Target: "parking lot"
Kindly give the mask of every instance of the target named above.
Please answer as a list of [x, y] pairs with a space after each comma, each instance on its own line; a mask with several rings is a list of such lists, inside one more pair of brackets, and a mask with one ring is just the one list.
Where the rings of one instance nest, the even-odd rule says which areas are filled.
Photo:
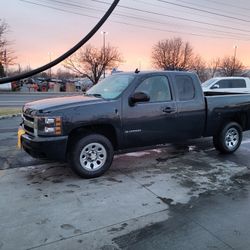
[[0, 249], [155, 249], [247, 249], [250, 243], [249, 208], [250, 203], [249, 188], [249, 157], [250, 133], [246, 133], [241, 147], [234, 155], [224, 156], [215, 151], [210, 139], [190, 141], [181, 145], [168, 145], [156, 149], [117, 155], [110, 169], [104, 176], [94, 179], [81, 179], [73, 173], [67, 165], [62, 163], [53, 163], [34, 159], [16, 149], [16, 131], [20, 117], [0, 120], [0, 195], [0, 209], [1, 213], [0, 222]]

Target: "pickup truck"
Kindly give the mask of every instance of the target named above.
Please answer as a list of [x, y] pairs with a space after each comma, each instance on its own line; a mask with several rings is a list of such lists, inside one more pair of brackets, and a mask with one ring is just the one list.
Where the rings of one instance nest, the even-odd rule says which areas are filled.
[[73, 170], [82, 177], [90, 178], [102, 175], [111, 165], [114, 153], [118, 153], [126, 151], [131, 151], [136, 148], [180, 141], [196, 138], [213, 136], [214, 147], [222, 153], [232, 153], [240, 146], [242, 138], [242, 131], [250, 130], [250, 94], [214, 95], [204, 96], [199, 79], [196, 74], [187, 72], [173, 72], [169, 71], [155, 72], [138, 72], [130, 73], [120, 73], [112, 75], [95, 85], [84, 94], [77, 96], [56, 98], [41, 100], [25, 104], [23, 108], [23, 116], [21, 142], [23, 149], [32, 156], [62, 161], [67, 161]]
[[208, 80], [203, 83], [202, 84], [202, 88], [204, 92], [221, 92], [240, 93], [250, 93], [250, 79], [247, 77], [216, 77]]

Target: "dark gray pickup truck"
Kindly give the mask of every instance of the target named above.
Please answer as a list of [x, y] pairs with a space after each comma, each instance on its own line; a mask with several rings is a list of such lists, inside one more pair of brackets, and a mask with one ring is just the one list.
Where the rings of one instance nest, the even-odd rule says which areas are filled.
[[169, 142], [183, 141], [187, 139], [213, 136], [214, 145], [216, 149], [223, 153], [232, 153], [240, 146], [242, 138], [242, 131], [249, 130], [250, 126], [250, 94], [215, 95], [210, 92], [210, 96], [204, 96], [199, 79], [194, 73], [162, 71], [164, 72], [157, 72], [121, 73], [110, 76], [91, 88], [86, 94], [78, 96], [49, 99], [27, 103], [23, 108], [23, 121], [22, 126], [24, 133], [21, 137], [21, 144], [25, 151], [35, 157], [49, 158], [54, 160], [67, 161], [74, 171], [81, 176], [89, 178], [99, 176], [105, 172], [111, 165], [114, 153], [138, 147], [152, 146]]

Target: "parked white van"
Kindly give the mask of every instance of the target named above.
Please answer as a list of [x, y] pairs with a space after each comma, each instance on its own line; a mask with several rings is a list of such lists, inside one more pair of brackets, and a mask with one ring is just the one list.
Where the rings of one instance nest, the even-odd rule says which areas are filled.
[[202, 88], [204, 92], [224, 92], [243, 93], [250, 93], [250, 79], [246, 77], [216, 77], [208, 80], [203, 83], [202, 84]]

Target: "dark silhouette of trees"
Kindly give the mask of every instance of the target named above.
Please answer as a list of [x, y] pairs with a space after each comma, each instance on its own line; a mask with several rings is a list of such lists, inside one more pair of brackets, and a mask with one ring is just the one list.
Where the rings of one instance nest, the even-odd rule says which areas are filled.
[[[0, 19], [0, 66], [1, 70], [0, 77], [2, 77], [6, 75], [6, 71], [8, 67], [9, 66], [14, 64], [16, 58], [13, 51], [10, 47], [11, 42], [6, 39], [6, 34], [8, 31], [8, 24], [4, 21]], [[4, 73], [2, 72], [2, 68], [4, 69]]]
[[199, 55], [195, 55], [192, 47], [189, 42], [184, 41], [178, 37], [177, 38], [167, 39], [160, 41], [152, 47], [152, 53], [151, 58], [154, 67], [161, 70], [172, 70], [187, 71], [187, 70], [196, 72], [202, 82], [217, 75], [222, 76], [239, 76], [244, 74], [245, 67], [244, 67], [243, 63], [234, 56], [227, 56], [223, 58], [218, 58], [214, 59], [209, 63], [203, 60]]
[[190, 66], [190, 70], [195, 72], [198, 76], [201, 82], [202, 82], [206, 81], [209, 77], [207, 66], [205, 61], [198, 55], [196, 55], [192, 60], [192, 62]]
[[67, 79], [74, 78], [76, 74], [71, 72], [67, 70], [58, 69], [55, 75], [57, 78], [63, 80], [63, 79]]
[[193, 54], [193, 49], [189, 43], [188, 42], [184, 42], [182, 39], [177, 37], [177, 38], [170, 39], [166, 39], [158, 42], [157, 44], [153, 46], [152, 53], [152, 58], [153, 66], [158, 69], [169, 70], [188, 70], [190, 67], [192, 62]]
[[221, 76], [239, 76], [243, 74], [245, 68], [242, 62], [234, 57], [235, 56], [228, 56], [221, 59], [218, 69], [218, 73], [219, 72]]
[[97, 83], [103, 74], [105, 69], [109, 70], [116, 67], [122, 62], [122, 58], [120, 53], [116, 48], [109, 45], [104, 48], [99, 49], [92, 46], [92, 45], [88, 45], [77, 53], [65, 61], [64, 65], [66, 68], [83, 77], [87, 77], [95, 84]]
[[219, 58], [215, 58], [211, 60], [208, 65], [209, 70], [209, 74], [210, 78], [216, 77], [215, 76], [218, 71], [220, 65], [221, 59]]

